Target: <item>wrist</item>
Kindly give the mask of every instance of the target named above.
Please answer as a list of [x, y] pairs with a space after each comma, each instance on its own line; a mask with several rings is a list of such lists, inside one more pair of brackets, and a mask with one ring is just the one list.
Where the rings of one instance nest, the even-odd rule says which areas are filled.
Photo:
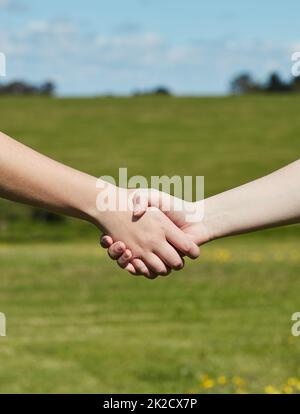
[[87, 214], [87, 220], [93, 224], [102, 231], [106, 231], [106, 232], [112, 221], [112, 214], [113, 214], [113, 220], [117, 220], [117, 216], [113, 213], [125, 211], [127, 211], [128, 207], [128, 193], [127, 189], [121, 188], [103, 180], [98, 179], [95, 183], [93, 203], [89, 205], [86, 212]]
[[200, 244], [206, 243], [213, 240], [224, 237], [228, 234], [228, 218], [226, 213], [222, 207], [217, 201], [215, 197], [211, 197], [196, 203], [201, 203], [203, 210], [203, 215], [201, 219], [198, 224], [199, 230]]
[[77, 188], [72, 203], [73, 208], [75, 212], [74, 216], [98, 226], [98, 221], [97, 198], [99, 191], [97, 188], [97, 178], [90, 176], [85, 176], [84, 180], [80, 181], [80, 184]]

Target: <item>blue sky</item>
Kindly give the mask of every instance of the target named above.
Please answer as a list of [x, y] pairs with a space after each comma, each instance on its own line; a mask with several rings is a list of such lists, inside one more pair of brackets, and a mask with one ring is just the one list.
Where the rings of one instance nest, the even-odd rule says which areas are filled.
[[49, 1], [33, 0], [0, 0], [0, 51], [7, 55], [7, 80], [19, 78], [41, 83], [45, 79], [55, 80], [60, 95], [94, 95], [100, 93], [117, 93], [126, 94], [138, 89], [146, 89], [158, 85], [166, 85], [178, 94], [222, 94], [227, 92], [230, 78], [241, 71], [250, 71], [257, 80], [264, 80], [268, 72], [276, 70], [286, 79], [291, 74], [291, 54], [295, 51], [300, 51], [300, 35], [299, 26], [300, 2], [295, 0], [284, 2], [265, 0], [264, 2], [255, 0], [244, 2], [233, 0], [222, 1], [178, 0], [56, 0]]

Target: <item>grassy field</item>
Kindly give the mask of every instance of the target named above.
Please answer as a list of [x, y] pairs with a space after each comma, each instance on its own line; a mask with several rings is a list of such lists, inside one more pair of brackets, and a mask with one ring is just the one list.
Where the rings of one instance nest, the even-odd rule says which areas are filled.
[[[243, 241], [239, 243], [228, 240], [203, 247], [202, 261], [188, 265], [185, 271], [170, 278], [148, 281], [143, 278], [128, 276], [115, 268], [98, 248], [88, 243], [58, 246], [53, 244], [35, 245], [2, 246], [0, 250], [1, 270], [0, 304], [7, 317], [7, 338], [0, 338], [0, 392], [212, 392], [263, 392], [268, 384], [279, 389], [292, 377], [300, 377], [300, 340], [291, 336], [291, 315], [299, 309], [300, 280], [299, 276], [300, 254], [295, 243], [270, 242], [266, 245]], [[210, 389], [210, 383], [203, 381], [204, 374], [214, 379], [226, 375], [228, 384]], [[236, 375], [246, 382], [242, 387], [230, 384]]]
[[[267, 391], [300, 392], [300, 339], [291, 336], [291, 314], [299, 310], [300, 277], [299, 226], [273, 230], [216, 242], [203, 247], [201, 260], [187, 264], [185, 270], [168, 278], [151, 281], [128, 276], [111, 263], [97, 245], [97, 232], [87, 224], [69, 220], [56, 225], [33, 222], [30, 208], [0, 201], [0, 311], [7, 315], [7, 338], [0, 338], [0, 392], [263, 392]], [[159, 98], [117, 99], [0, 99], [1, 130], [59, 160], [98, 176], [109, 174], [117, 177], [119, 167], [128, 167], [130, 175], [205, 175], [206, 195], [213, 194], [264, 174], [300, 157], [300, 97], [271, 97], [181, 99]]]
[[[129, 176], [141, 174], [149, 178], [153, 175], [205, 175], [206, 196], [223, 191], [265, 174], [299, 157], [300, 149], [300, 96], [246, 97], [242, 98], [187, 98], [177, 99], [160, 97], [127, 99], [76, 99], [0, 98], [0, 120], [1, 130], [19, 139], [23, 142], [63, 162], [97, 176], [110, 175], [117, 178], [119, 167], [127, 167]], [[62, 227], [52, 226], [45, 229], [41, 223], [32, 223], [30, 210], [10, 203], [0, 202], [0, 241], [63, 240], [94, 237], [93, 229], [71, 220]]]

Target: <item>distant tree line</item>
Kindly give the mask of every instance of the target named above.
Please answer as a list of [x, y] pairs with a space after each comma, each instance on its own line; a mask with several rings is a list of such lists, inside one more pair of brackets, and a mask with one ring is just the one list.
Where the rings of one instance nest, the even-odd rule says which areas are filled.
[[171, 96], [172, 94], [170, 90], [167, 87], [163, 86], [159, 86], [149, 90], [138, 90], [133, 93], [133, 96]]
[[53, 96], [55, 92], [55, 87], [54, 83], [49, 81], [45, 82], [40, 85], [33, 85], [28, 83], [24, 81], [14, 81], [9, 83], [4, 84], [0, 84], [0, 95], [24, 95]]
[[252, 76], [248, 73], [243, 73], [234, 78], [231, 83], [231, 92], [238, 95], [258, 93], [300, 93], [300, 77], [291, 78], [291, 80], [286, 82], [282, 80], [279, 74], [275, 72], [272, 72], [265, 83], [260, 83], [255, 81]]
[[[294, 77], [289, 81], [283, 81], [278, 73], [275, 72], [270, 74], [266, 82], [261, 83], [256, 81], [250, 73], [243, 73], [237, 76], [231, 81], [230, 88], [231, 93], [238, 95], [261, 93], [300, 93], [300, 77]], [[56, 87], [54, 83], [50, 81], [45, 82], [40, 85], [34, 85], [24, 81], [14, 81], [9, 83], [3, 84], [0, 83], [0, 95], [26, 95], [49, 96], [54, 96]], [[137, 90], [133, 92], [133, 96], [171, 96], [172, 92], [166, 86], [160, 86], [147, 90]]]

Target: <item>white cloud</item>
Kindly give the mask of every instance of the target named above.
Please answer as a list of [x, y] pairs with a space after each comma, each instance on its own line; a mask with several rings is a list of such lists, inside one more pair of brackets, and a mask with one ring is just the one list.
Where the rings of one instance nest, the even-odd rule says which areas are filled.
[[59, 19], [52, 21], [42, 21], [44, 20], [30, 22], [26, 28], [24, 34], [45, 34], [50, 36], [53, 35], [65, 35], [74, 33], [79, 29], [73, 23], [67, 20], [63, 19]]
[[291, 45], [291, 53], [293, 53], [297, 51], [300, 51], [300, 41], [296, 42]]
[[123, 48], [138, 48], [157, 47], [161, 45], [162, 41], [159, 35], [155, 33], [149, 32], [144, 33], [131, 35], [116, 35], [108, 37], [100, 35], [95, 37], [95, 44], [100, 47]]
[[[84, 90], [88, 92], [113, 89], [131, 90], [135, 87], [150, 87], [158, 83], [165, 83], [179, 91], [201, 90], [206, 91], [220, 89], [225, 90], [229, 80], [236, 72], [248, 70], [259, 76], [264, 76], [272, 69], [290, 72], [290, 57], [293, 49], [299, 42], [293, 44], [277, 43], [255, 39], [246, 41], [220, 38], [180, 44], [171, 42], [154, 32], [138, 30], [126, 30], [107, 34], [86, 32], [80, 26], [68, 20], [61, 19], [49, 21], [33, 21], [18, 30], [0, 33], [0, 50], [7, 54], [8, 62], [8, 77], [52, 78], [61, 84], [61, 90], [65, 92]], [[3, 3], [10, 0], [0, 0], [0, 8]]]

